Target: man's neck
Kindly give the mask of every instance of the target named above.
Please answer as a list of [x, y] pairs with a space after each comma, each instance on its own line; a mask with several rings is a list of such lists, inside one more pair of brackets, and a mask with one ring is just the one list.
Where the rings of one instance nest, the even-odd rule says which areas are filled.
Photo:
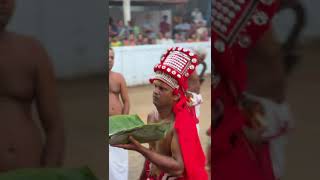
[[166, 119], [170, 118], [170, 117], [172, 114], [172, 108], [165, 107], [163, 108], [157, 108], [157, 110], [159, 114], [159, 118], [162, 119]]

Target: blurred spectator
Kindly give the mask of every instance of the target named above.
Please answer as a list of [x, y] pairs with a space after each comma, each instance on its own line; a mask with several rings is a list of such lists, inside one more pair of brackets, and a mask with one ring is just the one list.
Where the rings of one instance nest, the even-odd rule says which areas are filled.
[[113, 20], [110, 16], [109, 21], [109, 35], [110, 33], [111, 37], [114, 37], [118, 35], [118, 29], [116, 25], [115, 25]]
[[130, 33], [132, 33], [133, 32], [136, 37], [140, 34], [140, 27], [136, 25], [134, 20], [132, 20], [128, 22], [129, 26], [128, 28]]
[[128, 31], [128, 27], [125, 26], [122, 20], [119, 20], [118, 23], [118, 35], [120, 38], [124, 38], [128, 37], [129, 32]]
[[181, 23], [181, 20], [180, 23], [174, 26], [175, 33], [180, 33], [183, 37], [187, 37], [186, 36], [191, 29], [191, 25], [190, 24], [187, 20], [187, 19], [184, 18]]
[[[144, 23], [140, 26], [135, 24], [134, 20], [128, 22], [128, 26], [125, 26], [122, 20], [117, 20], [118, 24], [114, 24], [114, 20], [110, 17], [109, 24], [109, 45], [114, 46], [130, 46], [150, 44], [168, 44], [188, 42], [210, 41], [210, 31], [204, 20], [203, 20], [201, 12], [196, 8], [193, 13], [193, 19], [187, 17], [187, 15], [173, 17], [173, 25], [169, 24], [168, 16], [164, 15], [160, 24], [159, 25], [158, 29], [155, 29], [152, 24], [152, 20], [150, 14], [146, 14]], [[158, 34], [155, 32], [159, 32]]]
[[197, 8], [196, 8], [192, 11], [191, 15], [193, 19], [193, 22], [197, 24], [197, 23], [201, 22], [205, 24], [206, 24], [206, 22], [203, 17], [202, 12]]
[[144, 37], [143, 40], [142, 45], [146, 45], [151, 43], [150, 42], [148, 37]]
[[183, 41], [182, 36], [178, 33], [177, 32], [174, 36], [174, 42], [177, 43], [182, 43], [184, 40]]
[[168, 21], [168, 16], [166, 15], [164, 15], [162, 20], [159, 25], [160, 33], [165, 34], [170, 32], [170, 28], [171, 28], [170, 24], [166, 21]]
[[119, 40], [117, 36], [112, 38], [111, 47], [118, 47], [123, 45], [123, 43]]
[[174, 44], [174, 42], [170, 37], [169, 33], [165, 34], [164, 34], [160, 32], [159, 35], [159, 37], [156, 41], [157, 44]]
[[154, 30], [155, 32], [155, 29], [152, 24], [151, 22], [151, 18], [149, 14], [148, 13], [145, 17], [145, 20], [142, 27], [143, 29], [143, 33], [147, 36], [149, 37], [147, 38], [151, 38], [156, 36]]
[[138, 37], [136, 43], [138, 45], [142, 45], [143, 44], [143, 40], [144, 38], [143, 34], [139, 33], [141, 34], [138, 34]]

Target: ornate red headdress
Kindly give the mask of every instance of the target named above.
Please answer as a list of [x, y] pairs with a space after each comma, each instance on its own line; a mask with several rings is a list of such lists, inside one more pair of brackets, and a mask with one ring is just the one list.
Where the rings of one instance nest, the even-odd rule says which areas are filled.
[[176, 90], [180, 89], [184, 91], [187, 90], [188, 86], [188, 79], [190, 75], [195, 69], [198, 64], [198, 58], [196, 54], [190, 50], [185, 48], [177, 47], [173, 47], [168, 49], [166, 53], [164, 53], [159, 64], [157, 64], [154, 68], [155, 73], [156, 73], [154, 77], [150, 79], [152, 81], [151, 82], [156, 79], [160, 80], [167, 84], [172, 88]]
[[164, 53], [159, 64], [154, 67], [155, 76], [150, 79], [151, 84], [155, 80], [159, 80], [165, 83], [171, 87], [176, 94], [180, 94], [180, 98], [178, 102], [174, 105], [173, 110], [175, 114], [175, 123], [174, 127], [178, 137], [181, 151], [184, 162], [185, 169], [185, 173], [182, 179], [189, 180], [201, 180], [208, 179], [207, 173], [205, 169], [205, 156], [200, 143], [199, 137], [197, 133], [195, 121], [196, 116], [193, 113], [187, 104], [187, 99], [185, 93], [188, 87], [188, 79], [190, 75], [194, 72], [196, 67], [198, 63], [197, 55], [193, 52], [191, 50], [179, 47], [174, 47], [169, 49]]

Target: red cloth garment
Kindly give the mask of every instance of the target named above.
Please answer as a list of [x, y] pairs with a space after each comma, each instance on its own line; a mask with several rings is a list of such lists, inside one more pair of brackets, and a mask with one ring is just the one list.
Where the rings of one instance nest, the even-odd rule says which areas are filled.
[[145, 165], [145, 174], [144, 179], [141, 180], [174, 180], [172, 179], [177, 180], [183, 180], [183, 178], [176, 178], [169, 175], [163, 172], [162, 171], [158, 177], [151, 176], [150, 173], [150, 165], [151, 165], [150, 161], [146, 160]]
[[190, 110], [187, 104], [186, 98], [182, 97], [179, 102], [175, 105], [173, 110], [175, 114], [175, 125], [174, 127], [178, 136], [178, 138], [181, 150], [185, 168], [185, 175], [184, 180], [207, 180], [208, 176], [205, 167], [205, 161], [206, 163], [205, 155], [201, 146], [200, 140], [197, 132], [196, 125], [194, 117], [195, 117]]
[[220, 79], [219, 83], [212, 93], [212, 102], [222, 101], [224, 110], [222, 119], [219, 123], [218, 127], [214, 127], [212, 134], [212, 175], [214, 180], [231, 180], [235, 179], [244, 180], [274, 180], [270, 158], [265, 146], [256, 147], [249, 143], [242, 130], [248, 121], [241, 109], [239, 105], [239, 100], [247, 85], [247, 72], [246, 59], [249, 52], [266, 30], [270, 29], [270, 23], [279, 5], [279, 0], [237, 0], [232, 3], [222, 0], [217, 0], [213, 5], [212, 37], [213, 45], [212, 51], [215, 73], [219, 75]]
[[195, 123], [198, 124], [199, 123], [199, 119], [197, 118], [196, 113], [195, 106], [191, 106], [190, 109], [192, 113], [195, 117], [194, 120], [195, 118]]

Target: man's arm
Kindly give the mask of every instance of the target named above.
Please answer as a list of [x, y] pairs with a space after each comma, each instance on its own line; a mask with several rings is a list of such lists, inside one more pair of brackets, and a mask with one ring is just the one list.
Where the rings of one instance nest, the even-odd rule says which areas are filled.
[[172, 157], [165, 156], [157, 153], [148, 149], [144, 148], [141, 149], [140, 153], [146, 157], [151, 162], [157, 166], [157, 167], [163, 171], [168, 173], [171, 175], [178, 177], [183, 175], [184, 169], [184, 165], [180, 149], [180, 145], [179, 145], [177, 136], [175, 132], [174, 132], [171, 144], [171, 149]]
[[188, 80], [188, 91], [189, 91], [199, 94], [200, 92], [200, 80], [199, 75], [198, 77], [196, 70], [195, 72], [191, 74]]
[[58, 102], [57, 92], [56, 87], [56, 81], [54, 75], [53, 67], [48, 56], [46, 52], [39, 43], [35, 42], [33, 46], [33, 52], [35, 56], [35, 72], [36, 70], [35, 79], [35, 95], [37, 108], [39, 115], [40, 120], [44, 129], [46, 137], [46, 140], [43, 152], [42, 165], [46, 167], [55, 167], [63, 165], [64, 151], [64, 145], [65, 141], [64, 136], [64, 127], [60, 109]]
[[133, 137], [129, 137], [131, 144], [126, 144], [118, 145], [114, 146], [117, 147], [136, 151], [140, 153], [147, 159], [152, 163], [156, 165], [158, 168], [167, 173], [168, 173], [173, 176], [178, 177], [183, 175], [184, 171], [184, 165], [180, 150], [180, 147], [178, 141], [177, 136], [174, 132], [173, 138], [171, 144], [172, 157], [162, 155], [147, 148], [143, 146], [136, 140]]
[[129, 114], [130, 107], [129, 100], [128, 91], [125, 79], [124, 78], [121, 74], [120, 76], [121, 96], [121, 98], [123, 103], [122, 114]]

